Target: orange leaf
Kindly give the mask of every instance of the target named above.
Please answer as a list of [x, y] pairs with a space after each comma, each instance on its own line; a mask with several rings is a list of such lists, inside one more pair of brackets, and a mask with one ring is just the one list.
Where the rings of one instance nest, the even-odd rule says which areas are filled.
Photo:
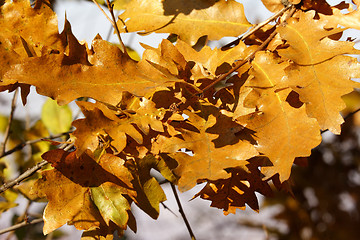
[[[180, 191], [185, 191], [190, 189], [195, 186], [198, 180], [205, 179], [214, 180], [228, 177], [229, 173], [224, 170], [230, 167], [244, 166], [247, 162], [246, 160], [258, 154], [253, 145], [245, 139], [251, 137], [241, 132], [242, 126], [233, 122], [230, 118], [216, 112], [215, 108], [208, 107], [210, 112], [206, 117], [202, 117], [190, 111], [183, 111], [189, 118], [181, 125], [182, 129], [176, 129], [182, 132], [181, 138], [176, 137], [168, 138], [161, 137], [157, 140], [160, 145], [159, 151], [165, 153], [173, 153], [169, 155], [174, 158], [180, 165], [174, 171], [180, 178], [178, 183]], [[183, 153], [177, 151], [183, 148], [193, 151], [193, 156]]]
[[136, 95], [141, 96], [148, 94], [157, 89], [173, 85], [177, 81], [181, 81], [175, 77], [169, 74], [164, 74], [150, 65], [145, 57], [138, 63], [133, 60], [129, 57], [121, 52], [119, 48], [101, 39], [94, 39], [92, 46], [92, 54], [88, 56], [78, 53], [83, 46], [79, 45], [76, 49], [69, 48], [69, 56], [62, 53], [46, 55], [39, 57], [30, 58], [15, 66], [5, 74], [4, 79], [1, 85], [7, 85], [15, 83], [24, 83], [36, 86], [39, 94], [45, 95], [57, 100], [61, 104], [65, 104], [80, 97], [90, 97], [100, 101], [115, 105], [120, 101], [122, 92], [127, 91]]
[[300, 96], [300, 100], [306, 104], [306, 110], [308, 115], [317, 119], [320, 125], [323, 130], [328, 129], [334, 133], [340, 134], [340, 126], [343, 122], [343, 119], [339, 113], [346, 106], [340, 97], [351, 92], [355, 87], [359, 87], [359, 84], [350, 80], [351, 77], [359, 77], [360, 64], [355, 59], [342, 54], [359, 54], [359, 51], [353, 48], [354, 43], [331, 40], [328, 36], [341, 32], [345, 29], [337, 28], [330, 30], [324, 29], [326, 21], [316, 20], [313, 19], [314, 13], [310, 12], [307, 13], [300, 13], [300, 17], [299, 21], [294, 19], [289, 24], [278, 29], [282, 38], [286, 40], [289, 45], [289, 48], [277, 50], [280, 55], [290, 59], [296, 63], [289, 67], [286, 71], [289, 76], [289, 84]]
[[[251, 26], [246, 19], [244, 12], [243, 5], [233, 0], [224, 1], [226, 0], [214, 1], [216, 0], [204, 1], [188, 0], [172, 1], [148, 0], [149, 1], [134, 0], [126, 6], [126, 11], [118, 17], [126, 22], [127, 31], [133, 32], [140, 31], [139, 34], [145, 34], [153, 32], [162, 33], [172, 33], [176, 34], [184, 41], [192, 45], [202, 36], [207, 35], [210, 40], [217, 40], [226, 36], [237, 36], [242, 34]], [[122, 27], [124, 22], [119, 20], [117, 24]]]
[[[76, 152], [69, 153], [59, 149], [47, 152], [43, 156], [44, 159], [50, 162], [55, 169], [42, 172], [42, 178], [37, 181], [31, 191], [40, 196], [46, 196], [49, 202], [44, 212], [44, 235], [58, 228], [64, 224], [74, 224], [77, 229], [84, 230], [90, 230], [96, 228], [105, 223], [98, 209], [94, 204], [90, 194], [91, 188], [95, 188], [111, 184], [125, 195], [133, 197], [137, 195], [131, 189], [132, 176], [123, 165], [124, 161], [116, 157], [109, 154], [103, 155], [100, 159], [99, 164], [88, 155], [83, 153], [80, 157], [76, 157]], [[129, 204], [125, 211], [130, 209]], [[123, 228], [127, 226], [120, 225]]]
[[269, 158], [273, 165], [269, 167], [263, 167], [262, 171], [268, 179], [275, 174], [279, 173], [281, 182], [289, 178], [291, 170], [295, 157], [310, 156], [312, 148], [316, 147], [321, 141], [319, 127], [315, 119], [310, 118], [306, 115], [305, 106], [292, 107], [287, 101], [291, 89], [286, 88], [286, 81], [284, 69], [288, 63], [280, 63], [273, 54], [264, 52], [258, 52], [252, 63], [253, 69], [249, 72], [254, 76], [248, 84], [253, 90], [245, 101], [249, 106], [257, 108], [259, 111], [237, 119], [248, 128], [255, 131], [255, 138], [257, 142], [257, 150]]

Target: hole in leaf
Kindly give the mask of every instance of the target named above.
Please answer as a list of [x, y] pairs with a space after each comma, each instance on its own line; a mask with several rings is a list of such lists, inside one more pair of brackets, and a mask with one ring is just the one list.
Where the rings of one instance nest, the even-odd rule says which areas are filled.
[[286, 100], [289, 104], [291, 106], [295, 108], [299, 108], [303, 105], [303, 101], [302, 103], [299, 98], [299, 94], [297, 92], [293, 91], [291, 91], [287, 97]]

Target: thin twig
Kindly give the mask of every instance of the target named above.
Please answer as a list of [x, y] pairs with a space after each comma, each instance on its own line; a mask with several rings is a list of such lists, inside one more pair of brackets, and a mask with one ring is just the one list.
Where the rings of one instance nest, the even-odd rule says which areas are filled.
[[162, 202], [161, 203], [165, 210], [166, 209], [167, 210], [175, 216], [178, 217], [169, 207]]
[[123, 53], [127, 54], [125, 46], [122, 41], [120, 34], [120, 32], [116, 23], [116, 19], [113, 10], [113, 6], [110, 2], [109, 0], [106, 0], [108, 9], [111, 15], [112, 19], [108, 16], [96, 0], [92, 0], [102, 12], [108, 20], [112, 25], [116, 32], [117, 36], [119, 40], [120, 45], [120, 49]]
[[112, 18], [112, 22], [111, 22], [116, 32], [119, 42], [120, 46], [120, 50], [124, 53], [126, 54], [127, 52], [124, 44], [121, 38], [120, 33], [120, 32], [116, 23], [116, 20], [113, 9], [113, 4], [108, 0], [106, 0], [108, 9], [110, 13]]
[[180, 200], [178, 196], [177, 191], [175, 187], [171, 182], [170, 185], [174, 194], [175, 198], [179, 208], [179, 211], [185, 223], [192, 240], [196, 240], [195, 236], [187, 219], [182, 207]]
[[229, 43], [222, 47], [222, 48], [226, 48], [231, 46], [232, 45], [236, 42], [244, 40], [246, 38], [251, 35], [258, 30], [267, 24], [275, 19], [280, 16], [292, 6], [290, 3], [289, 5], [285, 7], [273, 15], [269, 18], [262, 22], [256, 25], [256, 26], [249, 30], [249, 31], [239, 38]]
[[108, 16], [99, 4], [96, 0], [92, 0], [102, 12], [108, 20], [109, 21], [110, 21], [113, 26], [113, 22], [109, 16], [108, 18]]
[[5, 135], [4, 140], [2, 144], [1, 150], [1, 154], [5, 154], [4, 153], [6, 149], [6, 144], [9, 138], [10, 132], [10, 130], [14, 114], [16, 107], [16, 102], [18, 91], [19, 88], [17, 88], [14, 93], [11, 105], [11, 109], [8, 121], [8, 123], [7, 127], [5, 131]]
[[2, 158], [13, 153], [22, 149], [27, 145], [35, 144], [36, 143], [45, 140], [49, 140], [58, 138], [62, 136], [70, 133], [74, 131], [69, 131], [67, 132], [61, 133], [56, 135], [42, 138], [31, 140], [26, 141], [19, 144], [13, 148], [5, 152], [1, 155], [0, 154], [0, 158]]
[[35, 219], [31, 221], [24, 221], [18, 224], [16, 224], [10, 227], [0, 230], [0, 235], [5, 233], [19, 229], [23, 227], [25, 227], [29, 225], [37, 224], [38, 223], [43, 222], [43, 219], [41, 218], [37, 219]]

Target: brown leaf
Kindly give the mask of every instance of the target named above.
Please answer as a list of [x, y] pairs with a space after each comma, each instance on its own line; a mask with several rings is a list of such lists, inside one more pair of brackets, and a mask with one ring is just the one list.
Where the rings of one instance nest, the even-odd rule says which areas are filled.
[[[207, 35], [210, 40], [217, 40], [226, 36], [237, 36], [243, 33], [251, 26], [246, 19], [244, 12], [243, 5], [233, 0], [223, 0], [217, 1], [213, 0], [207, 1], [185, 0], [167, 0], [163, 1], [155, 0], [144, 1], [138, 0], [133, 0], [126, 8], [125, 12], [118, 17], [126, 22], [127, 31], [133, 32], [138, 30], [140, 34], [147, 34], [152, 32], [163, 33], [172, 33], [176, 34], [184, 41], [193, 46], [201, 36]], [[116, 23], [122, 28], [123, 22], [120, 20]]]
[[249, 205], [254, 211], [259, 211], [259, 204], [255, 192], [259, 192], [266, 196], [272, 196], [272, 191], [267, 182], [262, 180], [261, 174], [257, 167], [249, 161], [251, 163], [243, 167], [234, 168], [228, 171], [231, 173], [231, 177], [214, 181], [208, 181], [207, 185], [198, 193], [194, 197], [200, 196], [201, 198], [212, 201], [211, 207], [216, 207], [223, 210], [225, 215], [231, 213], [235, 214], [237, 209], [245, 210], [246, 206], [245, 204]]

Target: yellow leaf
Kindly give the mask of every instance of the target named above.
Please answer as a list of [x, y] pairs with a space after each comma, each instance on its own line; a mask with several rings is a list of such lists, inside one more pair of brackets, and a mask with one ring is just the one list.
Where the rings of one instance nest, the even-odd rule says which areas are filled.
[[286, 86], [286, 80], [284, 69], [288, 64], [279, 62], [272, 53], [258, 52], [252, 64], [253, 68], [250, 72], [253, 77], [248, 84], [253, 90], [244, 101], [251, 107], [256, 107], [259, 111], [237, 119], [248, 128], [254, 131], [255, 139], [257, 142], [257, 150], [269, 158], [273, 165], [268, 167], [262, 167], [262, 173], [268, 178], [272, 177], [274, 174], [279, 173], [282, 182], [289, 178], [291, 170], [295, 157], [308, 156], [311, 154], [311, 149], [317, 146], [321, 142], [321, 138], [318, 124], [315, 119], [308, 117], [305, 110], [305, 106], [300, 106], [292, 107], [287, 101], [291, 89]]
[[127, 91], [138, 96], [143, 96], [157, 89], [166, 88], [181, 80], [167, 73], [163, 73], [149, 64], [147, 59], [143, 59], [138, 63], [122, 53], [119, 48], [101, 39], [94, 39], [92, 46], [92, 54], [86, 57], [85, 47], [77, 43], [77, 47], [70, 48], [69, 56], [63, 53], [46, 55], [39, 57], [30, 58], [15, 66], [12, 70], [8, 71], [1, 84], [3, 86], [18, 83], [24, 83], [36, 86], [39, 94], [45, 95], [57, 100], [59, 104], [65, 104], [80, 97], [90, 97], [100, 101], [115, 105], [119, 103], [123, 91]]
[[[238, 36], [245, 32], [252, 25], [246, 20], [243, 5], [233, 0], [222, 0], [218, 1], [212, 0], [204, 1], [188, 0], [166, 1], [158, 0], [149, 0], [145, 1], [139, 0], [134, 0], [128, 4], [124, 13], [119, 16], [120, 19], [124, 20], [128, 31], [132, 32], [139, 31], [140, 34], [145, 34], [153, 32], [162, 33], [173, 33], [178, 35], [180, 39], [192, 45], [194, 45], [201, 36], [207, 35], [210, 40], [217, 40], [226, 36]], [[120, 20], [117, 23], [121, 29], [123, 24]]]
[[[186, 191], [195, 186], [198, 180], [205, 179], [214, 180], [229, 177], [229, 173], [225, 170], [226, 168], [242, 166], [247, 164], [246, 160], [259, 154], [252, 144], [246, 140], [246, 134], [241, 132], [242, 126], [234, 122], [229, 118], [216, 112], [215, 108], [209, 107], [208, 111], [210, 112], [208, 116], [202, 117], [190, 111], [183, 111], [189, 117], [184, 124], [192, 124], [187, 127], [184, 125], [182, 129], [177, 129], [182, 133], [181, 138], [173, 137], [169, 139], [162, 137], [157, 140], [160, 147], [159, 151], [165, 153], [172, 153], [169, 155], [177, 161], [179, 165], [174, 171], [180, 177], [178, 184], [180, 191]], [[193, 151], [193, 156], [177, 151], [183, 148]]]
[[324, 29], [326, 21], [316, 20], [313, 19], [313, 12], [306, 13], [300, 13], [300, 17], [299, 22], [295, 19], [285, 26], [280, 26], [278, 30], [282, 38], [286, 40], [289, 45], [288, 48], [278, 50], [279, 54], [295, 62], [286, 71], [289, 78], [289, 86], [300, 95], [300, 100], [306, 104], [306, 110], [309, 117], [317, 118], [322, 130], [328, 129], [334, 133], [340, 134], [340, 125], [344, 122], [339, 112], [346, 107], [340, 96], [350, 93], [355, 87], [359, 87], [360, 84], [352, 81], [349, 79], [359, 77], [360, 64], [355, 59], [342, 54], [359, 54], [359, 51], [353, 48], [354, 43], [331, 40], [328, 36], [337, 33], [341, 32], [345, 29], [337, 28], [330, 30]]
[[54, 100], [50, 99], [49, 99], [44, 103], [41, 114], [41, 118], [44, 124], [53, 134], [57, 134], [69, 131], [71, 126], [72, 118], [72, 114], [71, 110], [68, 105], [60, 106]]

